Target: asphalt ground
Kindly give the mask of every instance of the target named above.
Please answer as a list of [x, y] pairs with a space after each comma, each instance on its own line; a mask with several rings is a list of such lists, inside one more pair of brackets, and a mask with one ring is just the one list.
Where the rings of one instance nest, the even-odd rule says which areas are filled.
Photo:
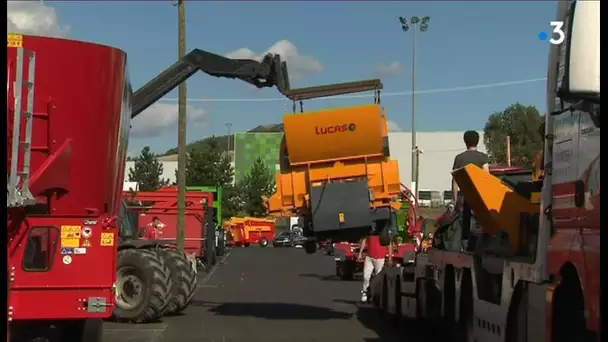
[[336, 278], [333, 258], [322, 253], [307, 255], [302, 249], [282, 248], [234, 248], [229, 251], [218, 265], [205, 274], [200, 274], [198, 291], [192, 303], [181, 316], [165, 318], [163, 322], [141, 325], [106, 323], [104, 341], [109, 342], [319, 342], [391, 342], [396, 341], [421, 342], [421, 338], [416, 338], [401, 325], [388, 322], [372, 306], [358, 304], [361, 281], [341, 281]]

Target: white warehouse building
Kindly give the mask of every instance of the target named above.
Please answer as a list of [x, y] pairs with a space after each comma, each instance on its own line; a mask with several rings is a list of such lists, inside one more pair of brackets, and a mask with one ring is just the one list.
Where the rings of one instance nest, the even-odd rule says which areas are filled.
[[[445, 191], [451, 188], [451, 172], [454, 158], [457, 154], [465, 150], [463, 139], [464, 132], [419, 132], [416, 136], [417, 144], [422, 152], [419, 161], [419, 190], [430, 190]], [[389, 132], [389, 143], [391, 158], [398, 161], [401, 181], [405, 185], [410, 186], [412, 179], [411, 161], [412, 153], [411, 139], [412, 137], [411, 132]], [[483, 143], [483, 132], [479, 132], [480, 138], [479, 150], [485, 153], [486, 149]]]
[[[451, 188], [451, 173], [454, 157], [465, 149], [463, 139], [463, 132], [454, 131], [452, 132], [417, 132], [417, 144], [422, 151], [420, 158], [419, 175], [419, 190], [427, 190], [444, 191]], [[411, 132], [389, 132], [389, 143], [391, 158], [399, 162], [401, 182], [407, 186], [411, 185]], [[158, 158], [163, 164], [163, 178], [169, 179], [171, 183], [175, 182], [175, 171], [177, 167], [177, 155], [171, 155]], [[485, 152], [486, 148], [483, 144], [483, 132], [479, 132], [480, 136], [480, 143], [479, 150]], [[128, 170], [132, 167], [134, 162], [128, 160], [125, 179], [128, 180]]]

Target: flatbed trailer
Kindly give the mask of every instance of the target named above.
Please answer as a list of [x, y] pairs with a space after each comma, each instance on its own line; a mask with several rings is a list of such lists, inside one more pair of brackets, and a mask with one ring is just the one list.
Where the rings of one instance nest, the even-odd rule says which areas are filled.
[[557, 21], [551, 23], [556, 29], [556, 37], [563, 33], [564, 40], [550, 47], [547, 90], [548, 113], [545, 117], [543, 179], [509, 184], [473, 165], [454, 171], [453, 175], [466, 201], [470, 204], [484, 233], [473, 252], [462, 252], [456, 245], [448, 246], [441, 239], [440, 228], [433, 236], [433, 247], [417, 254], [414, 263], [386, 267], [372, 282], [373, 303], [384, 313], [418, 321], [440, 322], [438, 326], [456, 340], [491, 342], [542, 342], [599, 341], [601, 333], [600, 278], [600, 164], [599, 1], [561, 1], [558, 6]]

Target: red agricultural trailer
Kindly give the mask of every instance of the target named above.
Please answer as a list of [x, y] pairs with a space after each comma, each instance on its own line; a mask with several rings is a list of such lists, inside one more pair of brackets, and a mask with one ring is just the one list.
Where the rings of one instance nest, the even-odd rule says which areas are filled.
[[275, 236], [275, 220], [269, 219], [250, 217], [233, 217], [224, 223], [224, 227], [229, 233], [229, 245], [248, 247], [251, 245], [258, 245], [261, 247], [267, 247], [274, 238]]
[[[234, 60], [197, 49], [192, 51], [135, 92], [131, 89], [125, 52], [117, 48], [81, 41], [13, 34], [7, 36], [7, 333], [7, 341], [46, 339], [62, 341], [99, 342], [102, 338], [102, 319], [112, 316], [124, 321], [143, 322], [159, 319], [178, 302], [180, 284], [173, 281], [180, 277], [167, 266], [184, 257], [159, 247], [158, 242], [118, 244], [120, 220], [126, 154], [131, 120], [199, 70], [212, 76], [240, 79], [259, 88], [275, 86], [284, 94], [290, 92], [286, 66], [277, 55], [268, 55], [260, 62], [253, 60]], [[117, 260], [125, 260], [125, 265], [144, 267], [147, 272], [127, 274], [129, 281], [117, 282]], [[117, 311], [113, 304], [128, 297], [134, 300]], [[143, 283], [142, 291], [127, 291], [129, 282]]]
[[[127, 205], [127, 209], [135, 213], [132, 217], [137, 218], [136, 227], [141, 238], [142, 232], [152, 221], [154, 217], [158, 218], [164, 227], [158, 240], [170, 244], [177, 240], [178, 191], [177, 187], [166, 187], [157, 191], [145, 192], [124, 192], [123, 195]], [[186, 209], [185, 252], [201, 260], [208, 260], [206, 250], [215, 247], [215, 229], [205, 230], [205, 214], [209, 209], [214, 200], [213, 194], [199, 191], [186, 191]], [[207, 245], [208, 238], [213, 244]]]

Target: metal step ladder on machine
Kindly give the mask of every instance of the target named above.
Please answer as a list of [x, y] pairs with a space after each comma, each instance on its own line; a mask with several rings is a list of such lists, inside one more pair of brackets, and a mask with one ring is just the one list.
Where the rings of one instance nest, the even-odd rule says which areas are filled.
[[[7, 208], [34, 205], [36, 201], [29, 188], [32, 132], [33, 121], [34, 101], [35, 59], [35, 53], [21, 48], [17, 48], [17, 56], [14, 86], [14, 105], [11, 150], [10, 168], [7, 174]], [[23, 109], [23, 87], [27, 87], [25, 111]], [[25, 124], [25, 135], [22, 140], [21, 128], [22, 120]], [[24, 72], [24, 62], [27, 58], [28, 72], [26, 76]], [[7, 83], [7, 98], [8, 96], [8, 90], [11, 80], [9, 71]], [[20, 147], [23, 147], [23, 161], [20, 160]], [[22, 166], [21, 170], [18, 170], [21, 161]]]

